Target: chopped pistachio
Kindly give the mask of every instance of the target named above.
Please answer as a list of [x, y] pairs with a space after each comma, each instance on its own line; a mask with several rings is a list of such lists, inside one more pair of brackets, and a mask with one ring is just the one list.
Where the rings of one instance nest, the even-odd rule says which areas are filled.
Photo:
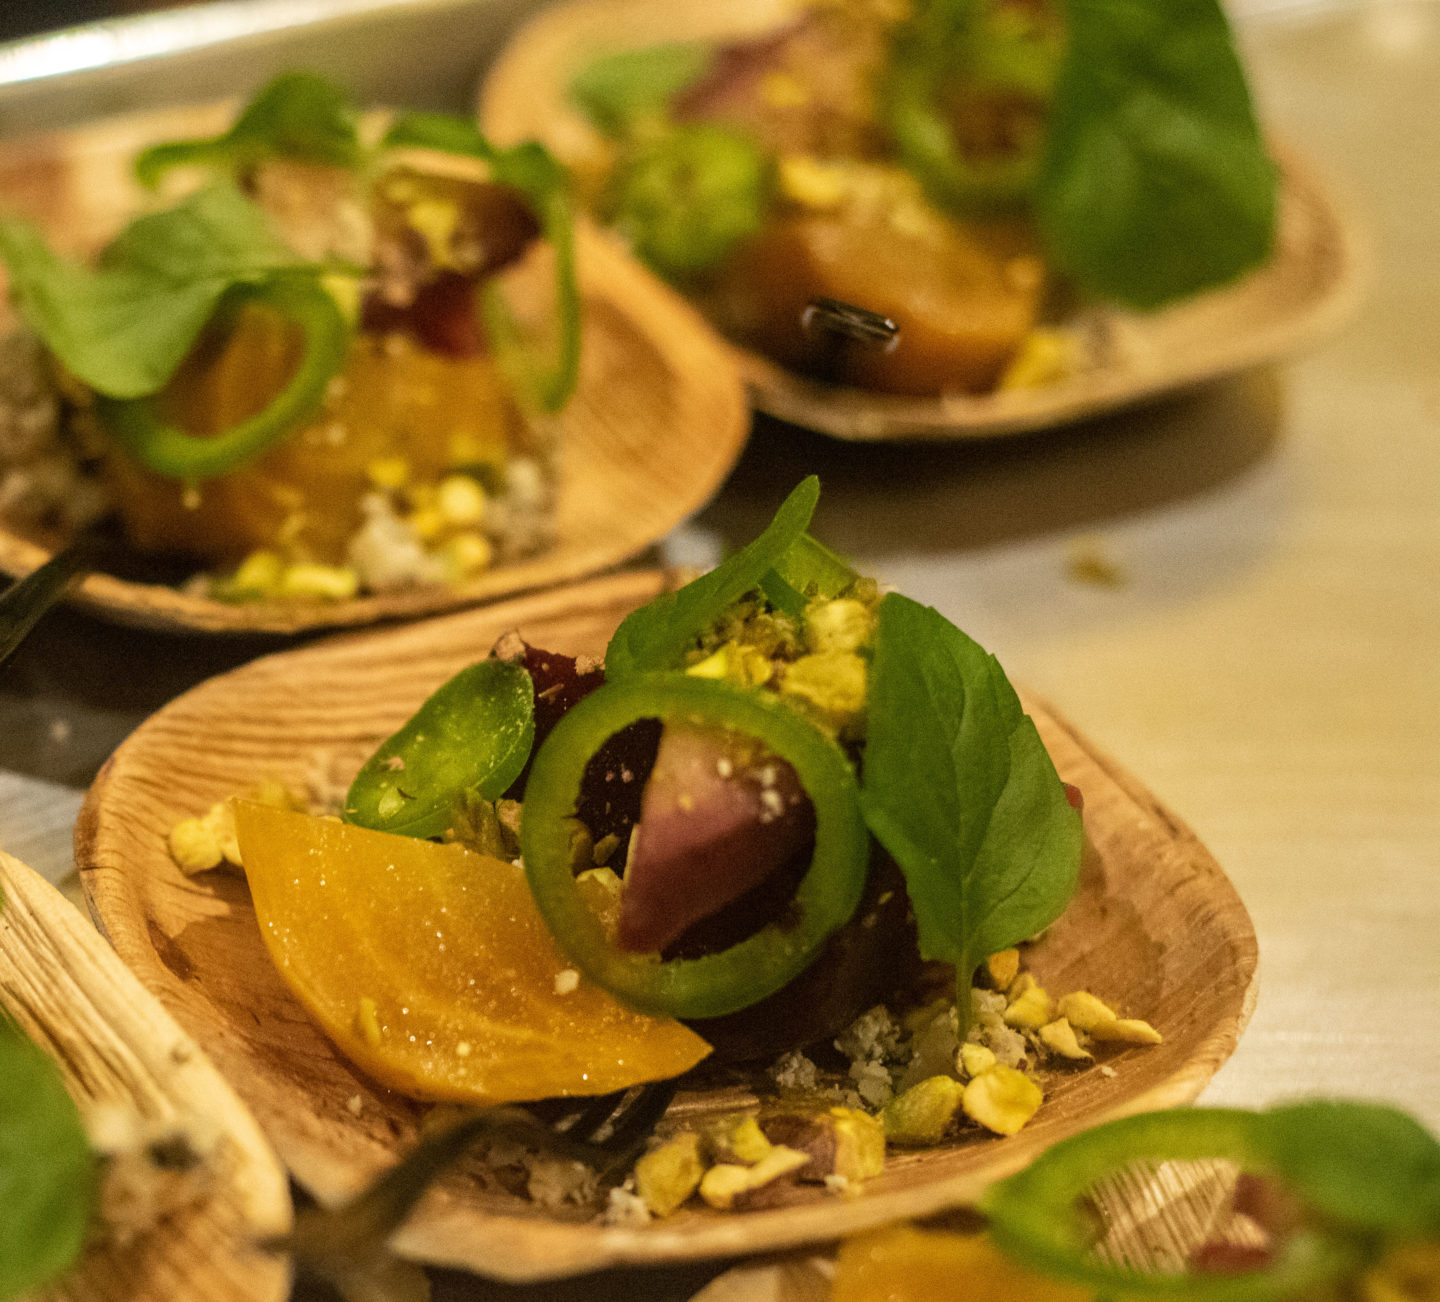
[[436, 502], [436, 507], [449, 525], [459, 528], [473, 527], [479, 525], [485, 516], [486, 498], [483, 487], [471, 476], [462, 474], [453, 474], [445, 477], [439, 484]]
[[682, 1132], [638, 1160], [634, 1169], [636, 1192], [652, 1215], [668, 1216], [690, 1197], [700, 1185], [706, 1167], [700, 1152], [701, 1137], [693, 1132]]
[[983, 1074], [996, 1066], [998, 1060], [994, 1052], [983, 1045], [968, 1042], [960, 1046], [959, 1057], [959, 1065], [968, 1077], [973, 1078]]
[[1008, 991], [1019, 975], [1020, 956], [1017, 949], [1009, 948], [990, 956], [986, 964], [987, 973], [994, 988], [1000, 991]]
[[775, 1146], [764, 1159], [752, 1166], [724, 1163], [711, 1167], [702, 1177], [699, 1188], [700, 1196], [711, 1206], [720, 1210], [727, 1210], [751, 1201], [757, 1192], [808, 1164], [810, 1159], [807, 1154], [782, 1146]]
[[812, 602], [806, 609], [804, 617], [804, 636], [807, 650], [813, 654], [857, 652], [874, 640], [875, 614], [866, 604], [852, 598], [839, 598], [833, 600]]
[[821, 724], [835, 732], [844, 733], [856, 729], [863, 718], [867, 696], [867, 664], [861, 656], [852, 652], [826, 652], [806, 655], [787, 665], [780, 683], [781, 695], [801, 701]]
[[935, 1076], [919, 1082], [889, 1102], [881, 1112], [881, 1120], [887, 1141], [902, 1146], [928, 1146], [940, 1143], [961, 1108], [967, 1088], [949, 1076]]
[[1092, 1034], [1097, 1026], [1116, 1021], [1118, 1016], [1113, 1009], [1088, 991], [1078, 991], [1062, 996], [1058, 1004], [1058, 1013], [1078, 1029]]
[[995, 1133], [1008, 1136], [1017, 1133], [1033, 1116], [1044, 1099], [1039, 1086], [1021, 1071], [998, 1064], [991, 1069], [974, 1078], [964, 1088], [963, 1109], [970, 1118]]
[[1005, 1024], [1014, 1028], [1038, 1030], [1053, 1019], [1054, 1013], [1053, 1002], [1044, 989], [1037, 984], [1031, 984], [1018, 998], [1012, 999], [1002, 1016]]
[[753, 1164], [767, 1158], [774, 1146], [753, 1115], [747, 1114], [723, 1118], [706, 1129], [706, 1138], [712, 1158], [715, 1162]]
[[1098, 1041], [1116, 1041], [1135, 1044], [1158, 1044], [1163, 1042], [1163, 1036], [1150, 1024], [1140, 1019], [1123, 1018], [1097, 1027], [1089, 1033]]
[[826, 1110], [788, 1110], [766, 1117], [762, 1123], [766, 1136], [774, 1143], [806, 1153], [811, 1162], [799, 1172], [799, 1178], [808, 1181], [824, 1181], [837, 1176], [850, 1184], [855, 1184], [882, 1173], [885, 1153], [885, 1133], [881, 1120], [861, 1110], [834, 1105]]
[[295, 598], [314, 598], [326, 600], [346, 600], [355, 596], [359, 586], [358, 576], [354, 570], [346, 567], [324, 565], [311, 562], [296, 562], [285, 568], [278, 585], [278, 596]]
[[1077, 1038], [1076, 1031], [1066, 1019], [1060, 1018], [1041, 1027], [1038, 1032], [1040, 1040], [1051, 1050], [1063, 1057], [1072, 1060], [1089, 1060], [1094, 1056], [1081, 1046]]
[[169, 832], [168, 844], [171, 857], [186, 875], [192, 875], [218, 867], [224, 860], [219, 837], [212, 825], [204, 818], [191, 818], [179, 821]]

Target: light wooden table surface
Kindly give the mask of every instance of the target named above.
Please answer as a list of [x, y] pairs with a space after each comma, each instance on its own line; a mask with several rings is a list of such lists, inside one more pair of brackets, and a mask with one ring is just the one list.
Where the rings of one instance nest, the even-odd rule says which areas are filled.
[[[934, 604], [996, 652], [1014, 675], [1049, 699], [1192, 824], [1230, 874], [1254, 916], [1261, 949], [1261, 995], [1252, 1025], [1205, 1100], [1247, 1106], [1318, 1093], [1390, 1100], [1440, 1130], [1440, 161], [1440, 3], [1432, 0], [1358, 2], [1245, 9], [1243, 35], [1266, 121], [1319, 165], [1371, 232], [1376, 270], [1366, 305], [1342, 332], [1303, 359], [1220, 383], [1157, 407], [1039, 438], [968, 448], [865, 448], [763, 424], [723, 495], [672, 542], [671, 553], [695, 557], [751, 535], [782, 490], [813, 469], [826, 484], [816, 532], [907, 593]], [[65, 871], [78, 790], [133, 723], [187, 685], [276, 644], [200, 643], [123, 631], [66, 613], [45, 626], [0, 683], [0, 844], [55, 878]], [[701, 1276], [615, 1276], [574, 1289], [493, 1290], [495, 1298], [682, 1298]], [[1077, 580], [1076, 555], [1107, 559], [1121, 581], [1113, 588]]]

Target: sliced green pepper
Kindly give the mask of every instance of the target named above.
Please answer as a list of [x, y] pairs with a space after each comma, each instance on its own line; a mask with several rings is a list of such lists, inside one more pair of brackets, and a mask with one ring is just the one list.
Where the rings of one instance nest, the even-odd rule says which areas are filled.
[[966, 157], [941, 106], [945, 86], [961, 82], [984, 89], [1015, 93], [1043, 104], [1049, 100], [1063, 51], [1056, 34], [1044, 21], [972, 0], [928, 0], [910, 21], [898, 28], [879, 96], [880, 114], [905, 164], [937, 203], [963, 210], [983, 210], [1017, 204], [1029, 198], [1039, 178], [1042, 139], [1009, 155], [981, 161]]
[[578, 382], [581, 342], [581, 304], [575, 260], [573, 200], [566, 171], [540, 144], [529, 141], [508, 149], [497, 149], [469, 120], [433, 113], [408, 113], [396, 119], [382, 142], [384, 147], [418, 147], [478, 158], [490, 164], [495, 180], [519, 190], [530, 203], [555, 254], [555, 303], [557, 339], [554, 357], [542, 361], [527, 344], [498, 283], [491, 281], [482, 292], [485, 325], [502, 361], [512, 370], [516, 381], [545, 412], [562, 410]]
[[458, 802], [470, 791], [489, 801], [501, 796], [520, 773], [532, 750], [534, 735], [534, 685], [528, 672], [518, 663], [489, 658], [467, 667], [436, 690], [400, 730], [384, 742], [358, 773], [347, 793], [345, 819], [361, 827], [421, 838], [442, 835], [451, 824]]
[[119, 445], [144, 467], [173, 478], [194, 482], [228, 473], [290, 435], [320, 407], [328, 383], [345, 363], [351, 330], [333, 298], [311, 276], [281, 275], [254, 286], [239, 286], [231, 293], [248, 296], [272, 308], [302, 328], [305, 350], [294, 376], [263, 411], [214, 437], [200, 437], [163, 422], [156, 412], [153, 397], [119, 399], [97, 394], [96, 410]]
[[683, 123], [634, 142], [615, 171], [604, 200], [607, 217], [645, 263], [664, 277], [684, 282], [714, 267], [763, 224], [773, 194], [772, 164], [760, 146], [742, 132], [712, 123]]
[[1020, 1173], [991, 1187], [980, 1201], [996, 1244], [1008, 1255], [1044, 1273], [1096, 1289], [1102, 1296], [1183, 1298], [1187, 1302], [1262, 1302], [1291, 1297], [1353, 1275], [1375, 1255], [1370, 1237], [1324, 1221], [1296, 1229], [1278, 1244], [1274, 1261], [1262, 1269], [1234, 1274], [1148, 1274], [1109, 1265], [1088, 1251], [1094, 1230], [1081, 1214], [1081, 1199], [1101, 1180], [1139, 1162], [1229, 1160], [1246, 1170], [1288, 1177], [1286, 1150], [1293, 1147], [1296, 1108], [1260, 1113], [1223, 1109], [1186, 1109], [1127, 1117], [1060, 1142]]
[[[782, 987], [808, 965], [857, 908], [866, 880], [869, 841], [860, 814], [855, 777], [838, 746], [779, 701], [720, 682], [671, 673], [641, 673], [598, 689], [571, 708], [538, 752], [526, 789], [521, 849], [532, 894], [560, 948], [585, 975], [640, 1011], [683, 1018], [711, 1018], [746, 1008]], [[718, 725], [758, 738], [794, 768], [816, 811], [815, 855], [784, 923], [772, 922], [727, 950], [698, 958], [669, 960], [619, 951], [577, 890], [571, 856], [571, 824], [587, 762], [607, 739], [636, 720], [660, 717]]]

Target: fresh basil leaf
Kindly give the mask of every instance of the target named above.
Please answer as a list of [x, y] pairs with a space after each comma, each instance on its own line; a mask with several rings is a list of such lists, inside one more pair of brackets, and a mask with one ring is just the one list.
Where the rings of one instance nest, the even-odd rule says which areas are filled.
[[791, 492], [763, 533], [713, 570], [674, 592], [666, 592], [624, 618], [608, 645], [605, 660], [607, 678], [618, 679], [637, 672], [677, 667], [686, 648], [727, 606], [760, 585], [765, 576], [806, 531], [819, 497], [819, 479], [810, 475]]
[[9, 1017], [0, 1010], [0, 1210], [0, 1302], [24, 1296], [64, 1271], [76, 1260], [84, 1244], [96, 1204], [99, 1171], [80, 1118], [54, 1063], [25, 1037]]
[[1257, 1132], [1266, 1154], [1291, 1191], [1327, 1217], [1359, 1229], [1395, 1233], [1440, 1234], [1440, 1143], [1412, 1118], [1389, 1107], [1354, 1102], [1315, 1101], [1271, 1109], [1260, 1117]]
[[142, 184], [153, 188], [167, 171], [176, 166], [194, 164], [242, 169], [269, 155], [346, 168], [358, 168], [364, 157], [357, 131], [357, 114], [347, 92], [337, 84], [315, 73], [296, 71], [280, 74], [257, 93], [228, 131], [214, 137], [162, 143], [142, 151], [135, 161], [135, 174]]
[[568, 88], [569, 98], [598, 129], [612, 136], [623, 135], [636, 120], [663, 115], [673, 97], [704, 74], [714, 54], [708, 46], [694, 43], [673, 43], [607, 54], [587, 64], [572, 79]]
[[862, 805], [869, 828], [901, 866], [915, 912], [921, 955], [955, 965], [962, 1022], [968, 1023], [968, 994], [973, 971], [985, 957], [1035, 934], [1059, 916], [1077, 888], [1082, 824], [1034, 727], [996, 660], [936, 611], [893, 593], [879, 602], [862, 785]]
[[93, 272], [58, 257], [31, 224], [16, 216], [0, 215], [0, 251], [25, 318], [69, 371], [98, 392], [117, 398], [135, 398], [158, 392], [170, 378], [229, 288], [243, 284], [261, 284], [278, 274], [320, 270], [304, 262], [271, 231], [261, 212], [230, 183], [217, 183], [193, 194], [170, 210], [138, 218], [106, 249]]
[[345, 810], [347, 820], [361, 827], [421, 838], [441, 835], [451, 825], [459, 799], [472, 792], [489, 801], [500, 797], [520, 773], [532, 749], [534, 737], [533, 682], [523, 665], [489, 658], [462, 670], [433, 694], [410, 720], [380, 747], [359, 771], [348, 793]]
[[856, 571], [838, 554], [805, 532], [790, 548], [761, 581], [761, 588], [774, 607], [795, 618], [803, 616], [806, 604], [813, 597], [832, 599], [837, 597], [859, 577]]
[[1041, 164], [1037, 209], [1049, 257], [1090, 294], [1138, 308], [1149, 308], [1230, 280], [1263, 261], [1273, 247], [1277, 174], [1265, 151], [1220, 0], [1066, 0], [1067, 50], [1055, 91]]

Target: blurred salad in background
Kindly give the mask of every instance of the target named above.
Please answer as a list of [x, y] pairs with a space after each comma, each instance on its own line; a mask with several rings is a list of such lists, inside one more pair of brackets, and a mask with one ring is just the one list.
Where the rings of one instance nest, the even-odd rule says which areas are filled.
[[[724, 44], [672, 43], [605, 52], [575, 72], [568, 96], [596, 130], [591, 147], [569, 156], [589, 205], [655, 270], [690, 293], [729, 336], [795, 370], [844, 385], [914, 395], [1038, 384], [1064, 376], [1083, 363], [1080, 334], [1055, 328], [1088, 301], [1147, 311], [1228, 282], [1266, 261], [1274, 239], [1277, 187], [1225, 16], [1216, 0], [1174, 0], [1163, 5], [1109, 0], [813, 0], [768, 34]], [[875, 312], [899, 325], [899, 343], [888, 350], [801, 325], [805, 309], [816, 297], [833, 299]]]
[[[0, 339], [0, 512], [11, 525], [64, 535], [113, 512], [135, 549], [205, 567], [198, 588], [221, 599], [330, 599], [427, 583], [455, 583], [546, 545], [555, 490], [554, 436], [547, 419], [565, 404], [578, 373], [579, 323], [568, 184], [561, 168], [537, 145], [495, 150], [468, 121], [427, 114], [361, 117], [341, 88], [311, 73], [289, 72], [265, 86], [220, 136], [156, 144], [134, 159], [137, 180], [166, 197], [134, 220], [87, 266], [57, 255], [37, 227], [15, 215], [0, 215], [0, 251], [21, 320]], [[552, 288], [527, 297], [505, 291], [547, 245]]]

